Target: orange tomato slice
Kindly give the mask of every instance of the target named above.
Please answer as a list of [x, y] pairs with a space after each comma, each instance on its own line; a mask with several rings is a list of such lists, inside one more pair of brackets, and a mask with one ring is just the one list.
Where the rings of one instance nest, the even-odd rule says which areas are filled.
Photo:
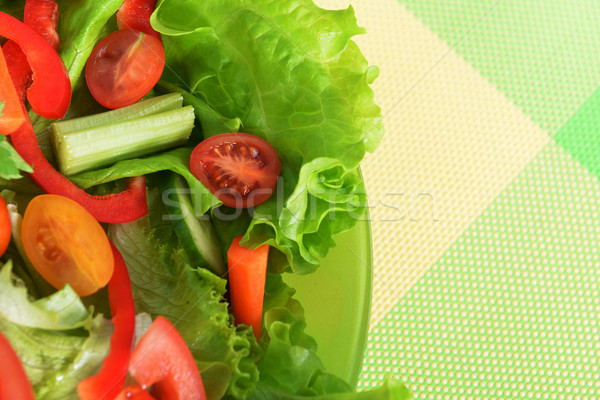
[[90, 295], [106, 285], [113, 274], [114, 262], [109, 240], [101, 226], [88, 211], [71, 199], [59, 195], [46, 194], [35, 197], [28, 205], [22, 223], [21, 234], [25, 251], [36, 270], [52, 285], [59, 290], [67, 283], [81, 296]]

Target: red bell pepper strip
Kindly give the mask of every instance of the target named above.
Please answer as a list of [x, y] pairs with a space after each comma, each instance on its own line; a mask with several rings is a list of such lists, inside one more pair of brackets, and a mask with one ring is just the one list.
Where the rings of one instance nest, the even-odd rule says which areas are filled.
[[22, 126], [11, 135], [13, 145], [17, 152], [27, 163], [33, 167], [34, 171], [30, 176], [40, 187], [48, 193], [62, 195], [76, 201], [92, 214], [99, 222], [114, 223], [132, 222], [140, 218], [148, 213], [147, 205], [145, 180], [143, 176], [134, 178], [129, 183], [123, 192], [101, 196], [93, 196], [78, 187], [57, 171], [46, 159], [39, 147], [36, 136], [30, 121], [26, 120]]
[[205, 400], [206, 397], [201, 377], [193, 357], [186, 343], [173, 325], [165, 317], [159, 316], [151, 325], [143, 336], [131, 354], [130, 367], [130, 373], [142, 387], [148, 388], [153, 385], [153, 393], [158, 399], [165, 400], [173, 399], [198, 400]]
[[53, 0], [27, 0], [25, 4], [23, 22], [39, 34], [48, 43], [57, 51], [61, 40], [60, 39], [56, 29], [59, 15], [58, 4]]
[[78, 385], [77, 390], [81, 400], [113, 400], [119, 393], [123, 387], [128, 372], [130, 356], [134, 337], [135, 323], [135, 307], [132, 295], [130, 280], [126, 265], [118, 249], [111, 243], [114, 260], [114, 272], [108, 284], [108, 294], [114, 328], [111, 340], [110, 352], [104, 361], [100, 372], [96, 375], [82, 380]]
[[25, 400], [35, 400], [34, 393], [20, 360], [14, 351], [11, 345], [5, 337], [0, 332], [0, 358], [2, 365], [2, 372], [0, 375], [0, 400], [10, 400], [14, 399]]
[[1, 195], [0, 197], [0, 257], [4, 254], [10, 242], [11, 237], [12, 227], [6, 203]]
[[[32, 82], [32, 72], [27, 61], [26, 57], [16, 42], [9, 40], [4, 45], [2, 49], [4, 53], [9, 73], [21, 103], [25, 102], [28, 88]], [[20, 103], [18, 108], [21, 108]]]
[[20, 127], [28, 117], [22, 108], [20, 98], [11, 78], [5, 58], [2, 50], [0, 48], [0, 132], [4, 135], [9, 135]]
[[[53, 0], [27, 0], [25, 6], [24, 19], [24, 23], [35, 31], [40, 35], [57, 51], [60, 40], [57, 32], [58, 14], [58, 4]], [[25, 55], [17, 43], [9, 39], [3, 48], [4, 53], [10, 74], [22, 102], [25, 102], [27, 90], [32, 82], [32, 71]]]
[[117, 13], [117, 24], [120, 29], [127, 29], [140, 31], [161, 39], [160, 33], [153, 29], [150, 23], [150, 15], [155, 11], [156, 0], [125, 0], [122, 4]]
[[263, 307], [263, 303], [269, 247], [269, 245], [263, 245], [253, 250], [243, 247], [239, 244], [243, 234], [233, 239], [227, 254], [229, 280], [232, 308], [236, 324], [242, 323], [252, 327], [255, 336], [258, 342], [260, 337]]
[[16, 42], [26, 56], [33, 73], [33, 81], [27, 92], [27, 97], [34, 111], [38, 114], [50, 119], [64, 117], [70, 104], [71, 96], [71, 84], [66, 70], [62, 61], [56, 52], [40, 35], [20, 21], [6, 13], [0, 12], [0, 35]]

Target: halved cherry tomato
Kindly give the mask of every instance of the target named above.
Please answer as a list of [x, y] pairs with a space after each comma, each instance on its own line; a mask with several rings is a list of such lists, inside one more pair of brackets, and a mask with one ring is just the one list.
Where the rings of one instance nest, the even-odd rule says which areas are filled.
[[142, 387], [149, 387], [154, 385], [152, 391], [155, 397], [162, 400], [205, 400], [206, 396], [199, 371], [192, 355], [186, 343], [173, 325], [163, 317], [159, 315], [142, 337], [132, 353], [130, 361], [130, 373]]
[[59, 289], [68, 283], [80, 296], [90, 295], [106, 285], [112, 276], [114, 269], [114, 259], [109, 240], [99, 223], [77, 202], [62, 196], [46, 194], [35, 197], [28, 205], [22, 223], [21, 234], [25, 252], [36, 269], [50, 284]]
[[0, 358], [2, 365], [2, 372], [0, 375], [0, 400], [14, 399], [25, 400], [34, 400], [35, 398], [33, 390], [20, 360], [8, 340], [0, 333]]
[[100, 104], [108, 108], [118, 108], [135, 103], [147, 94], [158, 81], [164, 68], [165, 54], [161, 41], [155, 37], [138, 31], [126, 30], [120, 30], [112, 33], [99, 42], [93, 50], [88, 60], [86, 68], [86, 80], [91, 93]]
[[0, 256], [2, 256], [6, 250], [9, 244], [11, 236], [11, 224], [6, 204], [3, 198], [0, 195]]
[[190, 167], [192, 174], [220, 200], [227, 206], [237, 208], [246, 208], [255, 206], [267, 200], [272, 194], [276, 185], [281, 166], [277, 153], [270, 144], [263, 139], [253, 135], [244, 133], [227, 133], [211, 137], [198, 144], [191, 154]]

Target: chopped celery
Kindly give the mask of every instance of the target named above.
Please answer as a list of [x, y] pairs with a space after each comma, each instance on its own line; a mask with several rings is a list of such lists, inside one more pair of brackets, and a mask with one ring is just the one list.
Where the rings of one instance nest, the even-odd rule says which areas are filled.
[[53, 143], [61, 173], [69, 175], [106, 166], [120, 160], [142, 156], [186, 143], [194, 126], [194, 111], [192, 105], [181, 108], [143, 116], [138, 118], [114, 122], [107, 122], [102, 119], [102, 125], [73, 131], [63, 129], [57, 124], [53, 124]]
[[129, 106], [97, 114], [52, 123], [52, 130], [61, 136], [71, 132], [80, 131], [112, 124], [118, 122], [135, 119], [149, 115], [175, 109], [182, 107], [183, 98], [180, 93], [175, 92], [141, 101]]

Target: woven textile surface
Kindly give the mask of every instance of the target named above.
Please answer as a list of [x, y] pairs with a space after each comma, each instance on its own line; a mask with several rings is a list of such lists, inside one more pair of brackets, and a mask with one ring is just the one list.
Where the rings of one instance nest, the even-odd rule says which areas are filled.
[[351, 2], [359, 22], [369, 33], [355, 38], [368, 60], [382, 70], [374, 86], [376, 100], [383, 110], [386, 135], [380, 148], [362, 163], [369, 196], [374, 248], [374, 283], [370, 333], [358, 389], [378, 386], [389, 374], [407, 383], [416, 399], [600, 399], [600, 6], [595, 0], [445, 0], [318, 0], [319, 6], [345, 9]]

